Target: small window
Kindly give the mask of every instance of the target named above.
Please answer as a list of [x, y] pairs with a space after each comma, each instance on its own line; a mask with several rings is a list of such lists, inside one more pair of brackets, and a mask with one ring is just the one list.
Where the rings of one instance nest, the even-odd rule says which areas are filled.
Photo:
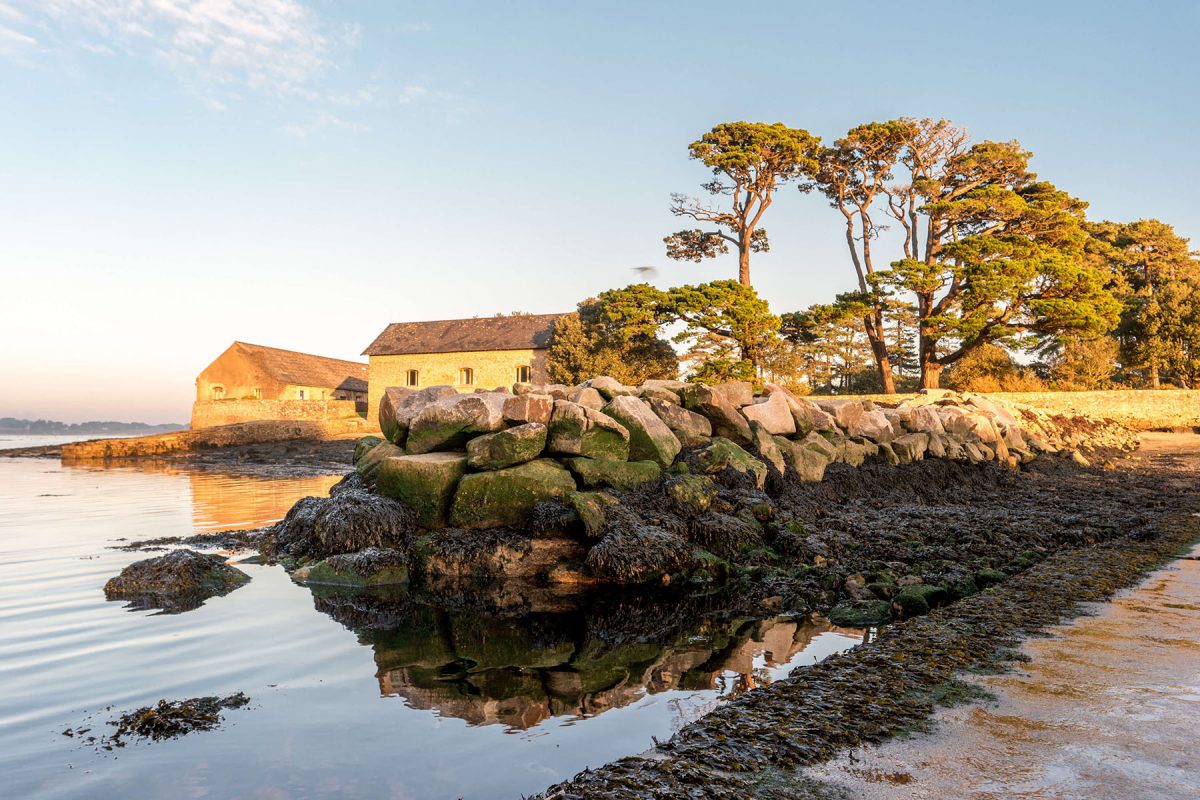
[[531, 378], [529, 366], [519, 366], [517, 369], [517, 382], [522, 383], [529, 383]]
[[253, 390], [254, 398], [261, 401], [263, 394], [261, 388], [256, 388]]
[[301, 389], [300, 391], [299, 389], [298, 396], [301, 401], [302, 400], [306, 399], [306, 397], [305, 390]]
[[474, 383], [473, 368], [461, 368], [459, 377], [461, 385], [471, 385]]
[[321, 400], [326, 400], [327, 398], [327, 394], [325, 390], [321, 390]]
[[407, 371], [407, 380], [406, 385], [411, 386], [417, 386], [419, 381], [419, 374], [418, 370], [413, 370], [411, 369]]
[[210, 388], [213, 400], [220, 400], [224, 398], [225, 390], [223, 386], [215, 385]]

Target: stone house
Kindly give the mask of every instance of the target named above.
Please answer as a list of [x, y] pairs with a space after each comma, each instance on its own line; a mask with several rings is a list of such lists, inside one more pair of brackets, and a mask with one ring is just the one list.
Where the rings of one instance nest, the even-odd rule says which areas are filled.
[[197, 404], [225, 400], [295, 400], [302, 401], [347, 400], [365, 407], [368, 394], [368, 368], [366, 364], [235, 341], [199, 374], [195, 381]]
[[448, 385], [464, 392], [510, 386], [518, 382], [546, 383], [546, 356], [555, 323], [563, 314], [543, 314], [399, 323], [388, 325], [363, 352], [369, 359], [369, 420], [376, 419], [379, 399], [388, 386], [418, 387]]

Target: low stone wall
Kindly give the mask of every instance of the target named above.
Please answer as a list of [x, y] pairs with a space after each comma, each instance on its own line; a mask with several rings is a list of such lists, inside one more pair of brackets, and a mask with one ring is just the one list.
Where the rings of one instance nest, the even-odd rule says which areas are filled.
[[[1010, 392], [988, 393], [988, 397], [1006, 402], [1027, 405], [1052, 413], [1110, 419], [1137, 430], [1200, 428], [1200, 390], [1113, 390], [1078, 392]], [[890, 405], [918, 396], [910, 394], [894, 395], [853, 395], [839, 396], [835, 399], [868, 399], [874, 402]], [[813, 396], [813, 401], [825, 398]]]
[[297, 420], [320, 421], [347, 419], [358, 416], [355, 403], [350, 400], [266, 400], [241, 399], [239, 400], [197, 401], [193, 405], [190, 428], [194, 431], [205, 428], [247, 422], [269, 420]]
[[356, 416], [351, 419], [290, 421], [286, 420], [264, 420], [212, 427], [194, 431], [183, 431], [144, 437], [94, 440], [62, 445], [62, 462], [153, 457], [188, 451], [222, 447], [266, 443], [299, 439], [330, 439], [355, 437], [369, 431], [369, 426], [360, 418]]

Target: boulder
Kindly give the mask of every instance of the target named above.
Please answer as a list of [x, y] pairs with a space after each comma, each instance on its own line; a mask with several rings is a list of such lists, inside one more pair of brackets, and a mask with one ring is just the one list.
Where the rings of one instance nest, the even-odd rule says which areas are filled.
[[554, 398], [545, 394], [526, 394], [506, 398], [502, 410], [502, 415], [505, 422], [511, 425], [520, 425], [530, 423], [549, 424], [553, 410]]
[[866, 439], [852, 439], [848, 438], [843, 440], [839, 449], [839, 460], [853, 467], [859, 467], [869, 459], [875, 458], [879, 451], [878, 445]]
[[662, 379], [647, 379], [639, 386], [643, 390], [649, 389], [669, 391], [677, 395], [681, 391], [688, 385], [685, 381]]
[[542, 394], [551, 396], [554, 399], [566, 399], [575, 387], [567, 386], [563, 384], [544, 384], [518, 383], [513, 385], [513, 394], [519, 396], [530, 394]]
[[621, 490], [630, 490], [657, 481], [662, 472], [661, 468], [655, 461], [627, 461], [598, 458], [575, 457], [566, 460], [567, 465], [584, 487], [591, 488], [606, 486]]
[[361, 451], [361, 455], [356, 455], [355, 469], [368, 487], [374, 485], [376, 475], [380, 466], [387, 458], [404, 455], [405, 452], [403, 448], [387, 441], [381, 441], [367, 447], [360, 440], [360, 444], [356, 446], [356, 454]]
[[660, 418], [675, 435], [683, 447], [690, 447], [706, 443], [712, 436], [712, 424], [706, 417], [684, 408], [678, 404], [678, 397], [675, 404], [655, 398], [649, 398], [647, 402], [652, 411]]
[[682, 448], [680, 441], [666, 424], [654, 413], [646, 402], [634, 396], [616, 396], [602, 411], [626, 428], [629, 435], [629, 458], [636, 461], [651, 460], [663, 467], [670, 466]]
[[604, 399], [610, 401], [618, 396], [636, 396], [639, 390], [626, 386], [613, 378], [608, 376], [598, 376], [587, 381], [582, 385], [600, 392]]
[[753, 446], [759, 457], [766, 463], [774, 467], [779, 476], [783, 476], [786, 471], [786, 462], [780, 449], [765, 426], [757, 421], [751, 421]]
[[525, 523], [534, 505], [545, 500], [565, 499], [568, 494], [576, 490], [575, 482], [570, 473], [555, 461], [548, 459], [539, 459], [515, 467], [466, 475], [459, 482], [450, 513], [450, 525], [464, 528], [488, 528], [506, 525], [517, 526]]
[[353, 460], [355, 464], [370, 450], [376, 446], [386, 441], [378, 436], [369, 435], [369, 436], [360, 437], [356, 442], [354, 451]]
[[243, 572], [227, 564], [222, 556], [204, 554], [188, 549], [178, 549], [161, 556], [135, 562], [124, 568], [119, 575], [109, 580], [103, 588], [107, 600], [128, 600], [131, 607], [141, 609], [160, 609], [166, 613], [178, 613], [196, 608], [209, 598], [227, 594], [249, 582], [250, 578]]
[[400, 585], [409, 583], [408, 555], [403, 551], [370, 547], [358, 552], [335, 555], [297, 570], [292, 575], [293, 579], [308, 585], [328, 585], [358, 587], [366, 587]]
[[849, 436], [869, 439], [877, 443], [887, 442], [895, 437], [895, 431], [883, 411], [870, 404], [855, 400], [833, 401], [827, 405], [839, 427]]
[[666, 485], [667, 495], [675, 509], [684, 516], [691, 517], [699, 516], [710, 509], [718, 494], [718, 488], [710, 477], [702, 475], [682, 475], [672, 478]]
[[459, 453], [438, 453], [389, 457], [382, 462], [375, 476], [375, 489], [378, 494], [399, 501], [413, 510], [417, 524], [426, 529], [433, 529], [444, 525], [457, 484], [466, 471], [467, 457]]
[[260, 542], [260, 550], [269, 557], [285, 556], [300, 560], [320, 559], [331, 555], [357, 551], [372, 546], [390, 549], [404, 549], [416, 527], [415, 512], [404, 503], [360, 488], [341, 491], [329, 498], [306, 497], [294, 504], [283, 520], [277, 523]]
[[929, 434], [944, 434], [945, 430], [941, 418], [936, 409], [927, 405], [922, 405], [911, 408], [906, 423], [907, 428], [914, 432], [923, 432]]
[[387, 387], [379, 403], [378, 419], [381, 431], [388, 440], [400, 446], [405, 446], [407, 433], [412, 421], [427, 405], [445, 397], [456, 396], [457, 392], [451, 386], [434, 386], [416, 390], [405, 387]]
[[828, 413], [811, 401], [796, 396], [784, 387], [768, 383], [763, 390], [769, 397], [780, 393], [789, 407], [798, 434], [804, 436], [814, 430], [833, 430], [837, 427], [834, 418]]
[[580, 492], [576, 491], [567, 494], [567, 502], [572, 507], [583, 524], [586, 535], [590, 538], [597, 539], [602, 537], [607, 518], [607, 510], [620, 504], [614, 496], [606, 492], [598, 491]]
[[597, 390], [593, 388], [584, 386], [577, 389], [570, 394], [568, 398], [570, 401], [595, 410], [603, 410], [606, 401], [603, 395]]
[[653, 399], [679, 406], [681, 402], [678, 391], [674, 391], [661, 388], [643, 386], [639, 390], [639, 397], [648, 401]]
[[660, 580], [669, 575], [683, 570], [692, 563], [692, 546], [678, 535], [650, 525], [620, 526], [611, 530], [587, 554], [586, 563], [592, 574], [603, 579], [619, 583], [641, 583]]
[[950, 438], [944, 433], [931, 433], [929, 439], [927, 451], [927, 455], [932, 458], [942, 459], [947, 458], [947, 445]]
[[719, 394], [735, 408], [740, 408], [754, 402], [754, 388], [752, 383], [747, 381], [727, 381], [712, 386], [713, 390]]
[[508, 395], [492, 392], [473, 394], [458, 394], [441, 398], [425, 406], [410, 424], [406, 447], [407, 452], [414, 455], [435, 451], [462, 448], [470, 438], [502, 429], [505, 425], [503, 411]]
[[481, 470], [492, 470], [501, 469], [530, 461], [538, 457], [545, 448], [547, 440], [547, 427], [539, 423], [528, 423], [471, 439], [467, 444], [467, 463], [471, 468]]
[[764, 487], [768, 471], [766, 464], [753, 456], [733, 441], [717, 436], [707, 446], [700, 448], [695, 452], [695, 462], [703, 474], [714, 475], [730, 483], [747, 481], [760, 490]]
[[832, 463], [838, 459], [841, 451], [839, 444], [836, 444], [821, 434], [816, 432], [812, 432], [803, 439], [798, 442], [799, 445], [816, 453], [826, 460], [826, 463]]
[[899, 437], [890, 442], [890, 446], [895, 453], [901, 464], [908, 464], [923, 459], [928, 448], [931, 434], [921, 432], [919, 433], [910, 433]]
[[825, 455], [818, 451], [805, 446], [801, 443], [782, 437], [775, 437], [775, 441], [786, 462], [792, 467], [799, 479], [804, 482], [818, 482], [822, 480], [826, 469], [830, 462]]
[[551, 453], [620, 460], [627, 460], [629, 456], [629, 432], [625, 427], [604, 413], [564, 400], [556, 400], [549, 429], [548, 449]]
[[726, 398], [713, 387], [700, 384], [690, 384], [680, 392], [684, 408], [694, 411], [706, 417], [711, 423], [715, 434], [739, 444], [748, 444], [751, 440], [751, 433], [747, 419]]
[[756, 400], [752, 403], [741, 408], [741, 412], [752, 424], [756, 422], [762, 426], [768, 434], [788, 436], [796, 432], [796, 424], [789, 405], [784, 395], [780, 391]]

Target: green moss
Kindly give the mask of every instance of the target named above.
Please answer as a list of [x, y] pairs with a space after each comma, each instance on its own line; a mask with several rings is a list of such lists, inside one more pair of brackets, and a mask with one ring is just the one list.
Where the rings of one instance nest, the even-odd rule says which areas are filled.
[[836, 606], [828, 612], [828, 619], [834, 625], [841, 627], [861, 628], [881, 625], [891, 620], [891, 607], [888, 602], [879, 600], [864, 600], [845, 603]]
[[658, 480], [662, 471], [658, 464], [652, 461], [642, 461], [630, 462], [598, 458], [575, 457], [566, 460], [567, 465], [583, 485], [589, 488], [607, 486], [622, 490], [630, 490]]
[[555, 462], [547, 459], [539, 459], [516, 467], [467, 475], [459, 482], [450, 513], [450, 524], [456, 527], [482, 528], [525, 524], [535, 504], [544, 500], [565, 499], [569, 493], [576, 490], [576, 484], [570, 473]]
[[698, 516], [710, 508], [718, 493], [718, 488], [710, 477], [699, 475], [683, 475], [671, 479], [666, 486], [666, 492], [674, 507], [686, 516]]
[[357, 463], [363, 456], [366, 452], [385, 440], [380, 437], [371, 435], [362, 437], [357, 440], [354, 453], [354, 461]]
[[1008, 577], [1005, 573], [999, 570], [988, 568], [984, 568], [977, 571], [974, 578], [977, 586], [984, 589], [1002, 582]]
[[951, 598], [949, 592], [942, 586], [923, 584], [904, 586], [893, 598], [893, 608], [897, 609], [901, 618], [905, 619], [926, 614], [933, 608], [946, 604]]

